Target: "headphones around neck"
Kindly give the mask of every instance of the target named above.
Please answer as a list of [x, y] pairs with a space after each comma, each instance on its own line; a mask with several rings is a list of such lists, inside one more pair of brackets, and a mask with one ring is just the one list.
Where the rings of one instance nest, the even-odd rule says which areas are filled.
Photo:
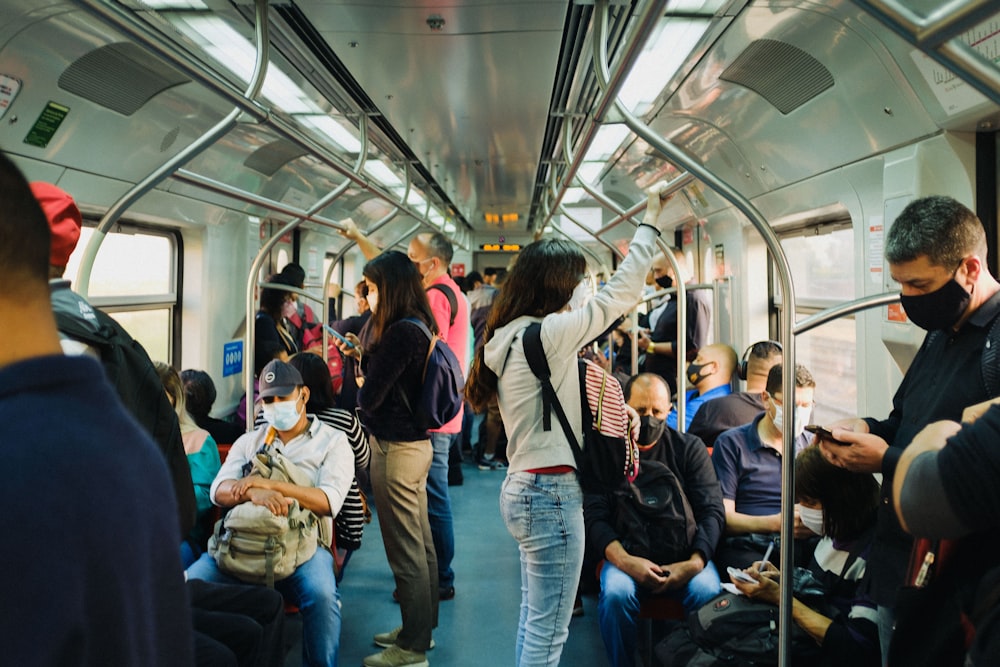
[[738, 375], [740, 379], [746, 381], [748, 373], [748, 364], [751, 353], [759, 346], [770, 345], [777, 347], [779, 351], [783, 351], [781, 343], [773, 340], [768, 340], [764, 341], [759, 341], [750, 345], [743, 354], [737, 368]]

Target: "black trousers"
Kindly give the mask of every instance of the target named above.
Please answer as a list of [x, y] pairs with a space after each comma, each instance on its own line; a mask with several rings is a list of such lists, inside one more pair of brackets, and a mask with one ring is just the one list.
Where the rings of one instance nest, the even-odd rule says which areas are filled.
[[213, 583], [200, 580], [190, 580], [186, 583], [191, 605], [195, 639], [196, 661], [198, 666], [269, 667], [280, 667], [284, 661], [283, 633], [284, 625], [284, 601], [279, 592], [265, 587]]

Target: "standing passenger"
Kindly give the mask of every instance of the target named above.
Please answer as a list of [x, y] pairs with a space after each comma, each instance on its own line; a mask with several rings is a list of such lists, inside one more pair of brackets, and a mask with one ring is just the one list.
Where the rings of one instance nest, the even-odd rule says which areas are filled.
[[[638, 348], [646, 353], [644, 372], [655, 372], [666, 380], [673, 396], [677, 395], [677, 374], [678, 362], [676, 355], [678, 316], [677, 298], [675, 293], [665, 304], [649, 334], [641, 334], [638, 339]], [[708, 342], [711, 320], [711, 291], [688, 289], [686, 293], [686, 313], [687, 317], [686, 338], [688, 359], [693, 359], [699, 349]], [[658, 286], [664, 289], [672, 287], [676, 281], [673, 268], [665, 256], [659, 253], [654, 260], [651, 271]], [[693, 276], [688, 266], [686, 257], [681, 249], [676, 248], [672, 250], [681, 271], [681, 279], [687, 284], [693, 282]]]
[[[470, 315], [467, 300], [447, 272], [453, 255], [453, 246], [442, 233], [416, 235], [409, 243], [408, 256], [422, 276], [423, 285], [441, 338], [457, 356], [464, 376], [468, 370]], [[460, 448], [463, 414], [461, 409], [454, 418], [439, 429], [430, 432], [434, 455], [427, 483], [429, 517], [437, 558], [440, 593], [440, 600], [451, 600], [455, 594], [454, 581], [455, 575], [451, 565], [455, 551], [452, 510], [448, 488], [449, 482], [449, 452], [454, 448]]]
[[426, 430], [419, 427], [414, 416], [398, 395], [404, 391], [411, 405], [418, 405], [429, 342], [421, 328], [410, 319], [418, 319], [434, 333], [437, 329], [418, 271], [406, 255], [396, 251], [386, 251], [368, 262], [363, 269], [372, 314], [365, 348], [354, 333], [346, 334], [352, 345], [340, 344], [341, 353], [359, 359], [362, 382], [357, 401], [365, 424], [371, 435], [371, 480], [387, 558], [394, 575], [403, 623], [399, 628], [374, 636], [374, 642], [386, 650], [363, 659], [366, 667], [426, 666], [425, 653], [432, 645], [432, 630], [437, 626], [439, 594], [437, 560], [428, 517], [427, 477], [434, 453]]
[[0, 269], [6, 281], [0, 296], [0, 407], [6, 471], [0, 499], [7, 509], [0, 518], [0, 547], [7, 579], [0, 601], [0, 626], [4, 664], [23, 666], [74, 665], [85, 666], [108, 665], [185, 666], [193, 664], [192, 631], [178, 549], [179, 520], [167, 466], [152, 439], [125, 410], [98, 363], [88, 357], [63, 355], [49, 295], [50, 234], [45, 217], [23, 176], [5, 155], [0, 154]]
[[902, 305], [909, 319], [928, 333], [893, 398], [893, 409], [887, 419], [851, 419], [837, 424], [850, 430], [834, 429], [834, 437], [852, 444], [846, 447], [822, 441], [821, 448], [828, 461], [855, 472], [879, 472], [883, 474], [882, 495], [873, 550], [867, 573], [871, 586], [871, 595], [878, 605], [881, 649], [886, 660], [895, 617], [895, 599], [906, 571], [913, 540], [900, 528], [891, 500], [895, 471], [904, 449], [925, 426], [938, 420], [959, 420], [965, 408], [992, 398], [983, 378], [981, 367], [989, 331], [1000, 312], [1000, 286], [987, 268], [987, 241], [982, 223], [972, 211], [950, 197], [934, 196], [913, 201], [900, 213], [887, 234], [885, 252], [892, 278], [900, 284]]
[[508, 432], [509, 469], [501, 492], [501, 509], [507, 528], [520, 545], [522, 596], [516, 646], [516, 664], [520, 667], [558, 664], [571, 617], [584, 554], [584, 527], [581, 489], [577, 478], [573, 453], [561, 429], [542, 430], [542, 402], [539, 383], [527, 364], [521, 338], [529, 324], [540, 321], [542, 343], [552, 374], [552, 383], [570, 422], [582, 436], [581, 400], [577, 368], [577, 350], [607, 329], [636, 300], [653, 255], [662, 205], [659, 195], [663, 182], [650, 188], [644, 223], [638, 227], [626, 258], [610, 282], [583, 306], [577, 298], [585, 289], [586, 261], [575, 245], [565, 240], [547, 239], [533, 243], [522, 252], [506, 280], [487, 322], [485, 347], [476, 357], [466, 394], [471, 404], [481, 411], [495, 395]]

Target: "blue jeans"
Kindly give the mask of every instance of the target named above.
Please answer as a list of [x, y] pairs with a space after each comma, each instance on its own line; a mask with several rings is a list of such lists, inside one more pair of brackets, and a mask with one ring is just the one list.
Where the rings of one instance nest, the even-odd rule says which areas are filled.
[[522, 595], [516, 647], [516, 663], [518, 667], [555, 666], [559, 664], [562, 649], [567, 637], [584, 555], [584, 527], [581, 490], [575, 473], [557, 474], [542, 474], [517, 472], [508, 474], [503, 483], [500, 502], [501, 510], [507, 529], [519, 543]]
[[[336, 667], [339, 648], [341, 625], [341, 609], [333, 569], [333, 557], [327, 549], [319, 547], [311, 559], [298, 567], [292, 575], [275, 583], [275, 587], [286, 599], [299, 607], [303, 625], [303, 665], [314, 666]], [[250, 585], [220, 571], [215, 561], [209, 554], [205, 553], [187, 570], [188, 578], [220, 583]]]
[[430, 438], [433, 449], [433, 457], [426, 483], [429, 520], [437, 558], [438, 576], [438, 584], [442, 589], [453, 586], [455, 575], [451, 566], [455, 550], [453, 523], [453, 518], [448, 487], [449, 454], [452, 442], [461, 439], [461, 434], [430, 433]]
[[[641, 601], [649, 592], [638, 588], [635, 580], [606, 560], [601, 571], [601, 587], [598, 604], [599, 626], [609, 660], [616, 667], [635, 665], [635, 650], [638, 640], [637, 620]], [[694, 611], [721, 592], [720, 578], [714, 564], [710, 560], [700, 574], [692, 578], [684, 588], [668, 592], [667, 596], [681, 601], [687, 613]]]

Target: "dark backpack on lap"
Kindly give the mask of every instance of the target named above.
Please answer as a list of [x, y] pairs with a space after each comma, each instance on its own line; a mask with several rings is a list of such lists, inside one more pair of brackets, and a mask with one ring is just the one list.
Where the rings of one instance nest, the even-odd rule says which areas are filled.
[[616, 511], [616, 531], [624, 548], [631, 554], [643, 557], [658, 563], [672, 563], [688, 558], [697, 527], [691, 506], [676, 476], [668, 466], [658, 461], [641, 461], [639, 473], [635, 480], [625, 488], [615, 493]]

